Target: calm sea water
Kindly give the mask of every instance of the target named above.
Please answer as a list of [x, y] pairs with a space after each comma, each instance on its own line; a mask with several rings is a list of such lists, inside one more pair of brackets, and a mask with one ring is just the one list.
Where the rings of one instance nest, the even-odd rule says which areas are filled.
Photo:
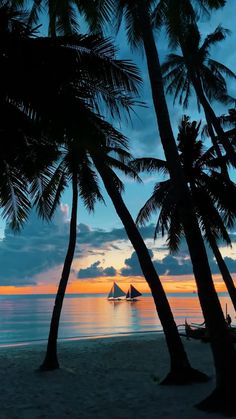
[[[90, 336], [114, 335], [124, 333], [146, 332], [149, 331], [161, 330], [161, 326], [158, 318], [152, 298], [149, 294], [144, 295], [136, 302], [128, 302], [126, 301], [114, 302], [107, 301], [105, 294], [94, 295], [90, 294], [88, 295], [67, 295], [65, 299], [63, 309], [60, 326], [59, 335], [60, 339]], [[38, 341], [47, 339], [51, 314], [54, 302], [54, 295], [13, 295], [3, 296], [0, 296], [0, 345], [13, 344], [24, 342]], [[201, 323], [203, 320], [197, 296], [194, 294], [168, 294], [168, 298], [172, 308], [175, 318], [177, 324], [180, 325], [184, 323], [185, 318], [192, 322]], [[220, 293], [220, 299], [224, 312], [227, 303], [227, 309], [235, 324], [235, 314], [231, 303], [226, 293]]]

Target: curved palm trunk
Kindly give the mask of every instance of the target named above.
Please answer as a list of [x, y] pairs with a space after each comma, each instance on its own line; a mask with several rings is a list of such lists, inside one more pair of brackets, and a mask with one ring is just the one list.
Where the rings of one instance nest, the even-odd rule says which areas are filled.
[[69, 276], [74, 254], [76, 243], [76, 236], [77, 214], [78, 198], [77, 179], [77, 175], [73, 173], [72, 180], [72, 209], [70, 225], [70, 231], [68, 248], [64, 264], [60, 281], [56, 297], [51, 320], [50, 329], [46, 354], [45, 358], [40, 368], [42, 370], [51, 370], [59, 368], [59, 364], [57, 356], [57, 343], [59, 324], [62, 307]]
[[226, 285], [229, 294], [233, 304], [235, 310], [236, 312], [236, 289], [234, 283], [234, 282], [222, 256], [220, 251], [214, 238], [211, 234], [208, 233], [208, 240], [210, 245], [212, 249], [218, 265], [223, 279]]
[[197, 286], [199, 299], [210, 337], [216, 372], [216, 388], [212, 394], [205, 400], [198, 405], [199, 409], [225, 411], [230, 408], [235, 414], [236, 410], [233, 391], [234, 387], [236, 372], [236, 353], [227, 330], [223, 314], [214, 286], [204, 244], [195, 214], [193, 205], [181, 166], [170, 122], [169, 115], [164, 92], [161, 68], [148, 13], [145, 6], [144, 0], [142, 6], [139, 12], [142, 29], [143, 40], [152, 92], [153, 101], [154, 105], [161, 139], [171, 178], [182, 203], [180, 209], [180, 213], [192, 263]]
[[191, 367], [178, 332], [169, 303], [159, 277], [153, 265], [150, 255], [146, 246], [119, 192], [112, 181], [112, 173], [94, 158], [97, 169], [101, 176], [106, 189], [112, 201], [117, 213], [123, 224], [127, 233], [128, 237], [132, 244], [137, 254], [143, 274], [150, 288], [155, 304], [158, 315], [163, 328], [170, 356], [171, 364], [170, 371], [166, 378], [162, 381], [162, 384], [185, 384], [191, 382], [207, 381], [208, 377], [204, 374]]

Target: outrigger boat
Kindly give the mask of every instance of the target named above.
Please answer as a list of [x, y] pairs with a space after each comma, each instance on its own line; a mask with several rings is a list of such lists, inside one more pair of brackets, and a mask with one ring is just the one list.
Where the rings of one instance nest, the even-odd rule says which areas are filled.
[[[200, 340], [204, 342], [209, 342], [210, 340], [209, 334], [207, 329], [204, 325], [204, 323], [200, 324], [189, 324], [185, 319], [185, 335], [189, 340], [190, 338]], [[233, 327], [227, 323], [228, 330], [231, 337], [233, 343], [236, 343], [236, 327]]]

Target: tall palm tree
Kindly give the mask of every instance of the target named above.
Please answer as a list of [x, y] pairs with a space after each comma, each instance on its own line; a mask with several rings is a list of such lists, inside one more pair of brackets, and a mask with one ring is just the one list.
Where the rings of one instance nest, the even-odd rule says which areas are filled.
[[[236, 80], [236, 75], [224, 65], [210, 58], [209, 54], [211, 47], [224, 39], [228, 31], [220, 26], [217, 27], [214, 32], [207, 36], [201, 44], [201, 37], [198, 28], [194, 23], [186, 27], [181, 38], [181, 45], [185, 45], [184, 55], [173, 54], [169, 54], [166, 60], [162, 66], [163, 76], [163, 80], [167, 87], [167, 93], [174, 94], [174, 101], [179, 97], [179, 103], [183, 104], [184, 108], [188, 107], [188, 103], [192, 86], [195, 91], [198, 101], [204, 110], [208, 126], [208, 130], [219, 157], [221, 155], [214, 129], [213, 120], [216, 120], [212, 117], [213, 112], [209, 102], [215, 100], [226, 104], [233, 100], [228, 94], [227, 87], [224, 76]], [[230, 159], [235, 164], [236, 161], [234, 149], [227, 137], [222, 143], [227, 151]], [[217, 127], [220, 124], [218, 119]], [[219, 131], [215, 132], [220, 135]]]
[[236, 372], [236, 362], [235, 351], [228, 334], [222, 310], [214, 286], [204, 244], [195, 214], [194, 208], [181, 165], [171, 125], [165, 96], [160, 62], [153, 33], [151, 19], [152, 7], [157, 2], [140, 0], [135, 1], [129, 0], [103, 0], [112, 5], [118, 17], [118, 24], [124, 16], [128, 39], [132, 46], [143, 46], [147, 62], [154, 106], [161, 139], [171, 179], [173, 183], [175, 192], [181, 197], [180, 213], [191, 258], [193, 265], [193, 269], [197, 284], [200, 302], [209, 332], [216, 370], [216, 390], [201, 404], [201, 408], [208, 409], [224, 410], [230, 408], [235, 409], [233, 390], [234, 376]]
[[[217, 245], [217, 240], [221, 238], [225, 241], [227, 245], [231, 245], [231, 241], [226, 228], [233, 228], [236, 213], [236, 207], [233, 195], [236, 199], [236, 185], [228, 179], [223, 179], [217, 170], [220, 166], [219, 160], [215, 158], [213, 149], [205, 151], [202, 142], [197, 139], [198, 137], [200, 125], [195, 122], [189, 122], [189, 118], [184, 116], [179, 127], [178, 146], [182, 166], [192, 194], [195, 210], [203, 233], [213, 252], [236, 312], [236, 290], [233, 280]], [[173, 186], [170, 179], [156, 184], [152, 195], [139, 212], [137, 222], [141, 224], [147, 222], [154, 211], [160, 210], [155, 231], [155, 238], [160, 230], [163, 237], [167, 232], [167, 241], [171, 252], [178, 251], [180, 241], [184, 234], [182, 225], [179, 214], [178, 202], [178, 198], [173, 192]], [[166, 161], [158, 159], [136, 159], [132, 166], [137, 170], [146, 170], [151, 171], [160, 170], [168, 173]]]
[[[118, 215], [124, 226], [128, 237], [134, 248], [137, 254], [142, 272], [149, 286], [155, 303], [156, 309], [162, 325], [166, 340], [171, 362], [170, 371], [166, 377], [161, 384], [184, 384], [192, 382], [202, 382], [207, 380], [207, 376], [199, 371], [191, 367], [182, 343], [165, 293], [162, 284], [153, 264], [148, 250], [121, 196], [121, 183], [115, 172], [111, 168], [109, 164], [103, 163], [110, 160], [104, 159], [104, 151], [97, 148], [96, 153], [94, 150], [91, 155], [95, 166], [102, 179], [107, 192], [110, 197]], [[115, 167], [123, 170], [127, 175], [127, 166], [121, 165], [115, 162]], [[114, 164], [113, 158], [112, 163]]]
[[[79, 139], [75, 136], [70, 137], [71, 129], [67, 130], [66, 142], [61, 148], [61, 155], [57, 166], [47, 168], [46, 173], [42, 172], [40, 177], [35, 179], [32, 185], [31, 192], [40, 215], [49, 220], [52, 218], [65, 188], [70, 182], [72, 185], [72, 203], [70, 225], [70, 231], [67, 251], [57, 292], [51, 320], [47, 349], [45, 358], [41, 366], [41, 370], [51, 370], [59, 368], [59, 364], [57, 354], [57, 340], [61, 311], [72, 264], [76, 245], [77, 227], [77, 220], [78, 198], [80, 197], [88, 211], [94, 211], [94, 205], [97, 200], [103, 200], [98, 184], [97, 176], [92, 167], [87, 150], [86, 143], [90, 142], [88, 133], [91, 128], [91, 120], [96, 126], [100, 124], [102, 129], [108, 129], [111, 136], [111, 142], [115, 140], [119, 143], [121, 136], [114, 130], [106, 126], [104, 122], [90, 111], [84, 113], [84, 121], [80, 128]], [[97, 145], [95, 141], [91, 146], [92, 149]]]
[[[205, 74], [202, 81], [203, 65], [205, 60], [209, 61], [208, 57], [209, 49], [211, 46], [225, 38], [227, 33], [219, 27], [215, 32], [207, 37], [201, 48], [199, 48], [200, 36], [197, 26], [197, 21], [199, 17], [198, 8], [203, 13], [209, 13], [209, 10], [221, 8], [226, 4], [225, 0], [205, 0], [201, 1], [191, 0], [160, 0], [153, 13], [153, 22], [155, 27], [159, 27], [164, 24], [167, 30], [170, 42], [170, 46], [175, 47], [180, 46], [183, 56], [185, 66], [188, 71], [188, 76], [195, 90], [199, 102], [204, 110], [211, 138], [215, 145], [217, 140], [222, 143], [233, 165], [235, 165], [236, 160], [234, 150], [216, 115], [208, 100], [207, 94], [212, 98], [212, 94], [211, 90], [215, 91], [214, 84], [216, 87], [216, 79], [218, 79], [217, 85], [220, 87], [220, 94], [217, 99], [221, 96], [223, 100], [227, 100], [227, 96], [224, 87], [224, 79], [221, 75], [235, 76], [226, 67], [212, 60], [210, 62], [210, 66], [213, 70], [213, 75], [209, 70], [206, 78], [207, 72], [205, 68]], [[201, 64], [201, 71], [198, 70]], [[218, 138], [215, 138], [215, 133]]]
[[[112, 169], [118, 169], [129, 175], [136, 176], [134, 171], [129, 168], [126, 163], [130, 157], [127, 151], [126, 139], [119, 134], [112, 126], [94, 115], [90, 115], [89, 124], [85, 122], [83, 131], [79, 130], [76, 138], [71, 141], [66, 141], [66, 153], [51, 178], [44, 180], [44, 193], [39, 192], [36, 196], [40, 213], [45, 216], [51, 218], [60, 199], [61, 194], [68, 181], [72, 180], [72, 213], [70, 231], [69, 245], [55, 302], [51, 323], [46, 357], [40, 369], [54, 369], [59, 367], [57, 356], [57, 338], [60, 315], [74, 253], [76, 237], [76, 214], [78, 194], [78, 190], [88, 209], [93, 210], [95, 199], [102, 199], [97, 182], [97, 177], [92, 167], [94, 166], [102, 177], [106, 188], [125, 227], [128, 235], [137, 252], [144, 275], [151, 289], [166, 338], [171, 360], [171, 371], [162, 383], [184, 383], [194, 381], [205, 381], [207, 376], [191, 367], [184, 349], [167, 299], [159, 278], [154, 268], [148, 251], [121, 197], [122, 183]], [[35, 193], [39, 189], [36, 183]]]

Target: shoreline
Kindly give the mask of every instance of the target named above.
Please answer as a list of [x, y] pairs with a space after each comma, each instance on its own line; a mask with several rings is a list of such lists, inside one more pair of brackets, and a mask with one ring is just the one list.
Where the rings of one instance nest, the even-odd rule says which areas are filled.
[[[119, 338], [126, 337], [141, 336], [139, 337], [156, 334], [164, 336], [164, 334], [163, 330], [149, 330], [145, 331], [123, 332], [112, 334], [90, 335], [77, 336], [73, 337], [61, 338], [58, 339], [58, 344], [67, 342], [93, 340], [102, 339]], [[5, 348], [10, 348], [30, 346], [47, 344], [47, 339], [39, 339], [41, 340], [24, 341], [4, 343], [0, 343], [0, 350], [4, 349]]]
[[[212, 379], [206, 383], [181, 386], [160, 386], [159, 383], [169, 371], [169, 358], [163, 333], [144, 333], [132, 335], [68, 341], [59, 341], [58, 348], [59, 361], [62, 367], [58, 370], [43, 373], [36, 371], [43, 360], [46, 348], [45, 343], [25, 346], [1, 348], [0, 353], [1, 370], [3, 379], [0, 383], [2, 406], [0, 413], [1, 419], [64, 419], [69, 418], [74, 419], [108, 419], [160, 419], [164, 418], [175, 419], [179, 417], [183, 419], [209, 419], [209, 415], [197, 410], [193, 406], [209, 394], [214, 389], [214, 369], [209, 345], [200, 342], [183, 339], [184, 345], [193, 366], [207, 373]], [[212, 419], [222, 418], [217, 414], [211, 414]]]

